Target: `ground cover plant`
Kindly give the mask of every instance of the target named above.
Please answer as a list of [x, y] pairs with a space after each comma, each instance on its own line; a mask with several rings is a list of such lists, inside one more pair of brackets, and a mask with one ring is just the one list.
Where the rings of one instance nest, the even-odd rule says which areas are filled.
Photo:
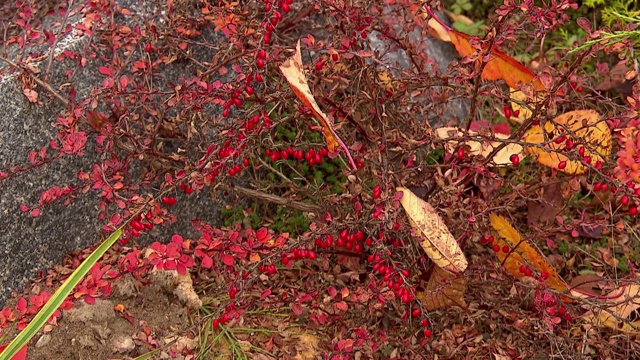
[[[175, 274], [192, 325], [172, 331], [180, 336], [161, 344], [149, 331], [125, 355], [141, 358], [165, 355], [192, 358], [482, 358], [511, 359], [565, 357], [631, 358], [638, 355], [638, 238], [636, 218], [640, 201], [637, 24], [640, 19], [631, 2], [577, 4], [569, 0], [539, 3], [506, 1], [487, 10], [481, 27], [461, 15], [469, 2], [457, 1], [444, 7], [458, 12], [445, 15], [439, 2], [270, 0], [239, 2], [181, 1], [146, 1], [154, 19], [109, 1], [92, 0], [73, 10], [84, 20], [71, 26], [64, 21], [47, 28], [32, 18], [41, 9], [34, 3], [18, 1], [5, 36], [6, 47], [56, 43], [65, 33], [86, 34], [94, 40], [85, 52], [2, 55], [8, 71], [20, 75], [23, 94], [34, 104], [50, 96], [67, 108], [54, 119], [59, 134], [49, 145], [25, 155], [24, 165], [0, 170], [0, 182], [67, 156], [81, 156], [90, 150], [101, 154], [101, 163], [78, 173], [77, 182], [44, 190], [38, 203], [23, 203], [24, 217], [38, 217], [51, 202], [72, 202], [77, 195], [89, 193], [102, 199], [95, 219], [102, 224], [106, 241], [69, 258], [62, 268], [44, 274], [38, 283], [52, 290], [20, 297], [0, 312], [0, 329], [15, 328], [0, 359], [19, 358], [24, 345], [45, 325], [64, 321], [63, 313], [81, 302], [91, 304], [111, 296], [112, 288], [129, 277], [142, 284], [159, 271]], [[210, 192], [212, 201], [233, 198], [223, 212], [228, 222], [218, 225], [191, 218], [196, 235], [175, 234], [169, 239], [153, 239], [153, 228], [174, 224], [173, 205], [195, 193]], [[99, 59], [101, 80], [86, 100], [77, 101], [74, 86], [51, 87], [46, 74], [30, 64], [41, 56], [51, 64], [70, 59], [80, 67], [89, 58]], [[418, 33], [451, 44], [460, 58], [440, 68], [414, 35]], [[191, 75], [169, 80], [161, 71], [179, 64]], [[122, 306], [117, 311], [132, 324], [133, 332], [145, 327]], [[462, 118], [448, 105], [461, 100], [469, 107]], [[46, 9], [64, 16], [70, 3]], [[183, 337], [197, 340], [197, 346], [176, 346]], [[219, 42], [202, 42], [203, 36], [218, 33]], [[152, 240], [148, 248], [135, 243], [143, 237]]]

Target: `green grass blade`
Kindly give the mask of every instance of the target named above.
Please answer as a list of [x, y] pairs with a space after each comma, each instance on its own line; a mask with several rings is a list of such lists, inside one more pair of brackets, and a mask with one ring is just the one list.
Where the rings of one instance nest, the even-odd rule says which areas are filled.
[[0, 355], [0, 360], [9, 360], [43, 327], [48, 320], [63, 302], [73, 289], [82, 279], [93, 266], [115, 242], [119, 239], [123, 232], [121, 227], [114, 232], [95, 250], [90, 254], [70, 276], [56, 291], [53, 295], [28, 325], [27, 327], [20, 332], [17, 336]]

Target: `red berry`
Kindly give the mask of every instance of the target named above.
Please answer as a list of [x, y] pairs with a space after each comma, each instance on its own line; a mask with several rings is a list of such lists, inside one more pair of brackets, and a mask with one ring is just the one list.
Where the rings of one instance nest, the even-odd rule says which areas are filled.
[[412, 316], [415, 317], [419, 317], [421, 314], [421, 310], [418, 308], [417, 308], [412, 311]]
[[317, 61], [315, 65], [315, 70], [317, 71], [321, 71], [323, 68], [323, 62], [321, 59]]
[[428, 325], [429, 324], [427, 319], [423, 319], [421, 322], [422, 327], [427, 327]]
[[561, 170], [566, 168], [567, 162], [565, 161], [561, 161], [560, 163], [559, 161], [558, 168], [558, 169], [562, 169]]
[[145, 46], [145, 51], [147, 52], [151, 52], [153, 49], [151, 44], [149, 43], [148, 42]]
[[257, 74], [255, 78], [257, 82], [261, 83], [262, 81], [263, 83], [263, 79], [261, 75], [261, 74]]
[[489, 236], [487, 239], [487, 244], [492, 244], [494, 241], [495, 240], [493, 236]]
[[514, 166], [516, 166], [518, 165], [520, 161], [519, 156], [518, 154], [513, 154], [510, 156], [510, 160]]
[[458, 159], [462, 159], [464, 158], [465, 152], [463, 148], [459, 148], [457, 152], [457, 157]]
[[284, 1], [281, 5], [281, 9], [286, 13], [288, 13], [290, 10], [290, 5], [285, 2]]
[[521, 110], [514, 110], [513, 112], [513, 116], [515, 117], [519, 117], [520, 111]]
[[502, 251], [505, 253], [509, 253], [510, 249], [509, 246], [506, 245], [502, 247]]
[[246, 91], [248, 95], [253, 95], [255, 92], [253, 88], [250, 86], [248, 84], [245, 88], [245, 92]]
[[629, 203], [629, 197], [625, 195], [625, 196], [622, 197], [620, 201], [622, 205], [626, 205], [625, 206]]
[[429, 329], [425, 330], [424, 330], [423, 334], [425, 338], [430, 338], [432, 335], [432, 331]]
[[[261, 59], [257, 59], [259, 60], [256, 60], [256, 65], [259, 69], [263, 68], [266, 64], [265, 60]], [[257, 77], [256, 75], [256, 80], [260, 81], [261, 80], [258, 80], [259, 73]]]
[[493, 250], [493, 251], [497, 253], [500, 252], [500, 246], [496, 244], [495, 245], [494, 244], [492, 248]]
[[637, 206], [633, 206], [629, 208], [629, 215], [634, 216], [636, 216], [638, 213], [638, 208]]
[[547, 280], [549, 278], [549, 274], [546, 272], [542, 272], [541, 275], [542, 279]]
[[334, 61], [338, 61], [339, 57], [337, 53], [333, 53], [335, 54], [332, 54], [332, 60]]
[[511, 110], [510, 106], [506, 105], [504, 107], [504, 113], [506, 118], [509, 119], [511, 116]]

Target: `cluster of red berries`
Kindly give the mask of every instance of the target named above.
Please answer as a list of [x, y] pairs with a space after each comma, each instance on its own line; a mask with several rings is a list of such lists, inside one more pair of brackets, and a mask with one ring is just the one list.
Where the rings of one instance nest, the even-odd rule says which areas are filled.
[[[618, 189], [614, 186], [610, 186], [604, 183], [597, 182], [593, 184], [593, 191], [597, 192], [601, 192], [609, 191], [614, 195]], [[635, 204], [630, 206], [628, 210], [629, 215], [634, 216], [638, 215], [639, 211], [639, 207]], [[630, 199], [628, 195], [623, 195], [620, 199], [620, 203], [622, 206], [626, 206], [630, 204]], [[634, 191], [635, 196], [640, 196], [640, 187]], [[631, 184], [626, 184], [629, 185]]]
[[562, 303], [557, 301], [557, 299], [555, 295], [545, 290], [537, 290], [534, 301], [536, 308], [545, 309], [545, 314], [550, 316], [556, 318], [556, 323], [564, 320], [568, 322], [572, 320], [571, 314], [568, 314], [566, 307]]
[[308, 249], [294, 249], [288, 254], [284, 252], [281, 253], [281, 261], [284, 266], [288, 266], [291, 261], [307, 259], [314, 260], [318, 257], [315, 251]]
[[174, 197], [163, 196], [161, 199], [164, 204], [167, 205], [175, 205], [176, 203], [176, 198]]
[[509, 120], [512, 116], [517, 117], [520, 115], [520, 110], [516, 110], [512, 111], [510, 106], [509, 105], [505, 105], [503, 109], [504, 111], [505, 117]]
[[119, 242], [124, 245], [133, 237], [138, 238], [142, 232], [152, 230], [154, 226], [152, 220], [154, 215], [149, 211], [144, 214], [141, 214], [137, 216], [129, 222], [128, 226], [124, 229], [123, 234]]
[[243, 101], [240, 99], [241, 95], [239, 91], [238, 92], [237, 90], [232, 92], [232, 97], [223, 104], [223, 111], [222, 116], [226, 118], [227, 117], [229, 116], [229, 109], [233, 106], [240, 107], [243, 105]]
[[[265, 128], [269, 128], [274, 124], [267, 112], [263, 112], [262, 114], [257, 114], [247, 120], [240, 128], [241, 131], [249, 133]], [[238, 140], [244, 140], [245, 136], [243, 132], [242, 134], [238, 134]], [[262, 121], [262, 127], [260, 127], [261, 119]]]
[[268, 265], [264, 264], [262, 264], [259, 269], [260, 271], [260, 273], [266, 274], [273, 275], [277, 273], [277, 269], [275, 265], [273, 264]]
[[373, 263], [373, 272], [383, 277], [383, 280], [386, 282], [389, 289], [394, 291], [395, 295], [405, 304], [410, 303], [413, 299], [413, 290], [405, 284], [404, 278], [405, 279], [410, 277], [410, 272], [405, 269], [395, 269], [393, 265], [388, 263], [381, 258], [379, 254], [368, 255], [367, 260], [371, 263]]
[[188, 195], [190, 195], [193, 191], [193, 187], [190, 186], [185, 184], [186, 183], [182, 183], [179, 185], [179, 189], [184, 192]]
[[[231, 304], [226, 307], [225, 306], [225, 311], [221, 316], [216, 319], [215, 318], [212, 322], [212, 326], [216, 329], [217, 329], [222, 325], [223, 325], [231, 320], [232, 316], [228, 315], [231, 313], [236, 313], [235, 310], [235, 304], [233, 301]], [[236, 294], [237, 293], [237, 289], [235, 291]], [[230, 291], [230, 296], [231, 294], [231, 289]], [[235, 298], [235, 293], [234, 295]]]
[[263, 37], [263, 42], [267, 45], [271, 43], [271, 35], [279, 23], [284, 17], [283, 13], [290, 13], [290, 7], [293, 1], [291, 0], [280, 0], [277, 4], [271, 0], [264, 0], [265, 4], [265, 12], [271, 12], [272, 8], [272, 4], [278, 6], [280, 11], [274, 11], [268, 20], [264, 20], [261, 25], [266, 31]]
[[494, 244], [495, 239], [492, 235], [487, 237], [483, 236], [480, 239], [480, 243], [484, 245], [487, 245], [491, 247], [493, 251], [497, 253], [501, 251], [508, 254], [511, 250], [509, 246], [507, 245], [502, 246], [502, 248], [498, 243]]
[[334, 246], [337, 248], [343, 248], [349, 251], [352, 251], [356, 253], [362, 253], [364, 249], [364, 245], [371, 246], [373, 245], [373, 241], [370, 237], [365, 239], [365, 234], [361, 230], [351, 233], [348, 229], [344, 229], [335, 240], [333, 235], [328, 235], [323, 238], [319, 238], [315, 239], [315, 245], [320, 248], [330, 248]]
[[300, 161], [305, 160], [311, 168], [317, 164], [322, 163], [324, 157], [328, 156], [328, 151], [326, 148], [322, 148], [317, 151], [313, 148], [309, 149], [306, 153], [299, 149], [295, 149], [291, 147], [287, 147], [289, 148], [278, 151], [276, 150], [265, 150], [265, 156], [269, 158], [273, 162], [280, 160], [286, 160], [291, 159]]

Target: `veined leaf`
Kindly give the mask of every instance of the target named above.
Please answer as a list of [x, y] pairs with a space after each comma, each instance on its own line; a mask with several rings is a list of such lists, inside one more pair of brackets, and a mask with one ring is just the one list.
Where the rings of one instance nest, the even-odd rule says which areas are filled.
[[459, 306], [463, 308], [467, 307], [463, 297], [466, 289], [466, 285], [464, 277], [455, 275], [443, 269], [436, 266], [434, 268], [425, 290], [417, 294], [418, 299], [420, 299], [423, 305], [430, 311], [445, 308], [452, 306]]
[[592, 309], [583, 316], [584, 320], [596, 326], [603, 326], [608, 327], [614, 330], [636, 335], [640, 334], [640, 320], [634, 317], [630, 320], [631, 315], [640, 309], [640, 285], [636, 284], [628, 284], [614, 290], [606, 296], [607, 300], [605, 304], [599, 304]]
[[439, 267], [453, 273], [459, 273], [464, 271], [467, 267], [467, 260], [457, 242], [433, 207], [428, 203], [418, 197], [408, 189], [399, 186], [396, 190], [403, 193], [403, 197], [400, 201], [407, 214], [411, 224], [424, 238], [421, 244], [422, 248], [432, 261]]
[[[602, 162], [610, 155], [612, 147], [612, 138], [610, 129], [605, 122], [600, 119], [600, 115], [594, 110], [577, 110], [565, 113], [544, 124], [544, 131], [542, 126], [533, 126], [524, 137], [524, 141], [531, 144], [542, 145], [542, 148], [538, 146], [530, 146], [526, 148], [529, 154], [536, 156], [537, 161], [546, 166], [571, 174], [580, 174], [586, 172], [586, 166], [579, 161], [569, 159], [566, 155], [562, 154], [566, 145], [565, 140], [559, 144], [552, 140], [563, 136], [572, 140], [577, 147], [584, 146], [584, 156], [591, 156], [591, 164], [595, 164], [598, 160]], [[545, 143], [545, 133], [548, 135]]]
[[526, 240], [522, 239], [518, 231], [512, 227], [510, 223], [504, 218], [498, 215], [490, 214], [489, 216], [491, 225], [500, 237], [495, 240], [500, 249], [496, 254], [508, 272], [516, 278], [521, 279], [526, 276], [521, 270], [521, 265], [540, 274], [546, 273], [546, 278], [545, 282], [552, 288], [559, 291], [566, 291], [568, 288], [567, 284], [560, 278], [556, 271], [537, 250], [532, 247]]

